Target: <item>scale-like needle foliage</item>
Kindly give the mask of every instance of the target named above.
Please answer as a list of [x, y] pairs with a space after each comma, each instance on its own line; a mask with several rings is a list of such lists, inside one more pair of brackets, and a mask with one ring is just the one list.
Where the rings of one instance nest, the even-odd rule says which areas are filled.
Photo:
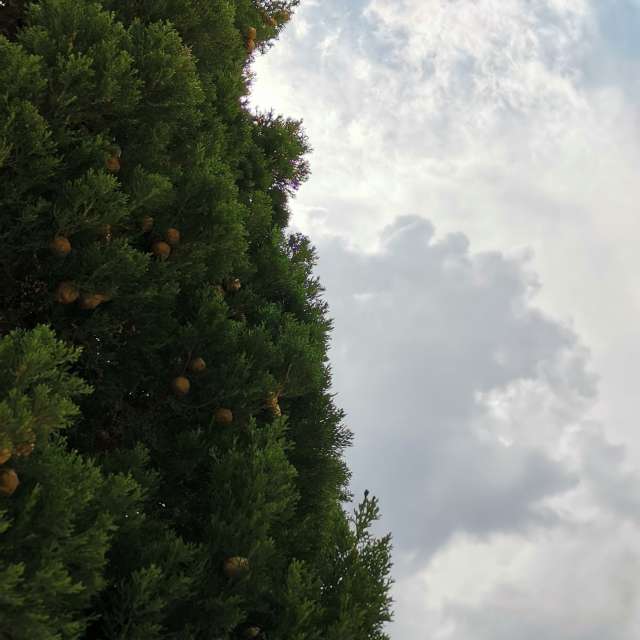
[[308, 144], [299, 123], [271, 113], [252, 113], [246, 106], [252, 56], [265, 53], [292, 16], [297, 2], [242, 0], [41, 0], [31, 3], [0, 1], [0, 306], [0, 640], [190, 640], [250, 637], [289, 640], [385, 638], [381, 625], [389, 619], [389, 538], [376, 539], [367, 532], [378, 515], [376, 502], [365, 498], [352, 522], [345, 513], [349, 476], [342, 454], [352, 438], [331, 395], [327, 351], [331, 324], [313, 268], [316, 255], [306, 237], [288, 234], [289, 200], [308, 176]]

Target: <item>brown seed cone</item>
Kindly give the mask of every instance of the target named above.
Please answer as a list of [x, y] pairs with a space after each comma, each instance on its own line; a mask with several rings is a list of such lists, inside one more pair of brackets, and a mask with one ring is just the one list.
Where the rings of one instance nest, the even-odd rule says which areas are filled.
[[63, 258], [67, 256], [71, 251], [72, 247], [70, 241], [64, 236], [56, 236], [51, 242], [49, 246], [50, 250], [55, 257]]
[[281, 417], [282, 415], [282, 411], [280, 406], [278, 402], [274, 404], [269, 406], [268, 408], [273, 417]]
[[249, 40], [256, 40], [257, 36], [257, 29], [254, 27], [249, 27], [247, 31], [247, 36]]
[[0, 472], [0, 494], [6, 496], [11, 496], [16, 490], [20, 483], [17, 473], [12, 469], [2, 469]]
[[92, 294], [81, 294], [79, 301], [79, 306], [83, 309], [88, 310], [92, 310], [104, 302], [109, 301], [109, 296], [103, 294], [97, 293]]
[[109, 243], [112, 239], [112, 228], [110, 224], [104, 224], [99, 227], [98, 233], [101, 239]]
[[206, 370], [206, 363], [202, 357], [196, 357], [190, 361], [189, 366], [189, 370], [194, 373], [201, 373]]
[[229, 425], [233, 423], [233, 414], [231, 410], [227, 408], [218, 408], [215, 412], [215, 422], [222, 425]]
[[112, 173], [118, 173], [121, 167], [119, 158], [114, 155], [108, 157], [105, 161], [105, 165], [108, 171]]
[[279, 404], [279, 396], [274, 391], [267, 396], [267, 398], [265, 402], [265, 406], [274, 417], [281, 417], [282, 413], [281, 408]]
[[249, 562], [247, 558], [241, 557], [229, 557], [223, 563], [223, 571], [226, 577], [230, 579], [236, 579], [240, 577], [249, 570]]
[[225, 283], [226, 291], [231, 292], [236, 292], [240, 290], [242, 286], [240, 278], [229, 278]]
[[31, 442], [26, 442], [20, 444], [15, 447], [15, 455], [18, 457], [28, 457], [33, 452], [35, 448], [35, 444]]
[[250, 640], [258, 637], [261, 631], [261, 629], [260, 628], [256, 626], [252, 626], [245, 629], [243, 636], [245, 639]]
[[9, 448], [3, 448], [1, 449], [0, 450], [0, 464], [4, 464], [5, 463], [11, 458], [12, 454], [12, 450]]
[[177, 246], [179, 244], [181, 237], [179, 230], [175, 228], [168, 228], [165, 234], [165, 239], [167, 243], [173, 247]]
[[154, 222], [154, 218], [151, 216], [146, 216], [142, 219], [141, 224], [141, 228], [144, 233], [146, 233], [150, 232], [153, 228]]
[[189, 393], [190, 389], [190, 383], [189, 379], [183, 376], [178, 376], [172, 380], [171, 387], [176, 397], [180, 398], [185, 397]]
[[151, 250], [154, 254], [161, 259], [167, 259], [171, 253], [171, 249], [170, 245], [165, 242], [161, 241], [157, 241], [153, 243]]
[[61, 304], [71, 304], [77, 300], [80, 294], [77, 286], [73, 282], [67, 281], [63, 281], [58, 286], [56, 292], [56, 301]]
[[252, 53], [255, 49], [256, 45], [254, 40], [250, 39], [247, 42], [247, 49], [248, 53]]
[[272, 16], [270, 16], [267, 18], [267, 22], [269, 25], [270, 26], [275, 28], [277, 25], [278, 24], [276, 19]]

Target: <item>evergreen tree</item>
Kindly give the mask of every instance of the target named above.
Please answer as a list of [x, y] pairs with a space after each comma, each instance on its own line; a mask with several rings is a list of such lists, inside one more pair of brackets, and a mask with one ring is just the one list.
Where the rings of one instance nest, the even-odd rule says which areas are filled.
[[80, 637], [89, 616], [87, 609], [91, 599], [105, 587], [106, 555], [113, 535], [126, 510], [133, 509], [140, 498], [140, 489], [132, 478], [122, 475], [106, 477], [94, 463], [69, 450], [56, 432], [67, 425], [79, 413], [73, 398], [90, 391], [88, 386], [67, 370], [79, 357], [79, 350], [70, 348], [55, 339], [51, 331], [43, 326], [30, 331], [17, 330], [0, 339], [0, 456], [3, 466], [0, 470], [0, 621], [0, 637], [4, 640], [43, 640]]
[[287, 234], [289, 199], [308, 175], [308, 145], [299, 123], [270, 113], [253, 115], [246, 107], [251, 56], [269, 48], [298, 2], [245, 0], [41, 0], [0, 3], [0, 320], [0, 448], [5, 495], [0, 498], [0, 638], [121, 640], [251, 638], [313, 640], [317, 638], [384, 638], [381, 625], [389, 619], [389, 538], [373, 539], [368, 529], [378, 516], [376, 501], [366, 498], [350, 520], [341, 505], [350, 498], [343, 452], [352, 439], [331, 396], [327, 349], [331, 325], [319, 283], [313, 274], [315, 255], [307, 237]]

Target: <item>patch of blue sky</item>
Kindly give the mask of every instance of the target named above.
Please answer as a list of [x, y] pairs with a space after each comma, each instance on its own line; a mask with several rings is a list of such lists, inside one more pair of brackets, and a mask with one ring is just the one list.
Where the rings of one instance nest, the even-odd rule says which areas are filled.
[[610, 51], [619, 55], [636, 59], [640, 57], [640, 0], [593, 0], [593, 8], [597, 17], [600, 32]]

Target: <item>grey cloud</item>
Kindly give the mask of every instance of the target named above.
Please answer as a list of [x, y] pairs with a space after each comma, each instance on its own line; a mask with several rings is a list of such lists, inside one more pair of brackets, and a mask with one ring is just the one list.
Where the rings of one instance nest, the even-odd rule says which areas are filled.
[[479, 411], [475, 394], [504, 386], [517, 379], [567, 375], [585, 398], [594, 394], [593, 381], [581, 367], [582, 359], [566, 359], [566, 353], [580, 350], [575, 334], [532, 308], [529, 298], [537, 285], [520, 262], [497, 253], [471, 254], [463, 233], [434, 238], [434, 226], [419, 217], [405, 216], [384, 231], [381, 251], [371, 254], [350, 250], [339, 240], [321, 242], [319, 272], [326, 287], [335, 326], [332, 360], [339, 403], [347, 409], [349, 423], [356, 435], [356, 446], [350, 454], [357, 489], [367, 486], [382, 498], [387, 526], [393, 530], [397, 548], [427, 557], [459, 530], [481, 535], [499, 531], [517, 531], [553, 517], [539, 506], [540, 500], [571, 488], [576, 480], [558, 463], [539, 450], [519, 446], [505, 447], [495, 439], [482, 438], [472, 428]]
[[640, 523], [640, 472], [629, 465], [627, 446], [620, 444], [614, 444], [608, 439], [598, 424], [588, 424], [577, 439], [577, 445], [580, 449], [581, 457], [581, 475], [601, 508], [612, 513], [622, 520], [630, 520]]

